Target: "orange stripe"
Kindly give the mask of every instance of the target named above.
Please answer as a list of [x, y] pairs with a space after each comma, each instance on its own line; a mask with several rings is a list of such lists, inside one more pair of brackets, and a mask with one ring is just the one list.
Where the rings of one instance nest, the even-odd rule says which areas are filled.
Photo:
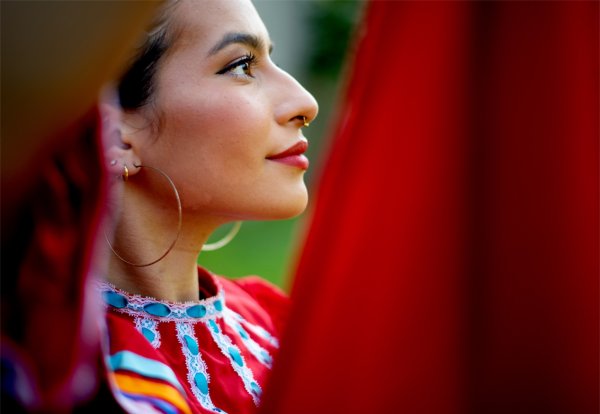
[[191, 414], [191, 410], [187, 402], [177, 390], [171, 386], [166, 384], [151, 381], [136, 377], [134, 377], [120, 373], [114, 373], [114, 378], [116, 383], [120, 390], [126, 393], [138, 394], [156, 397], [168, 401], [187, 414]]

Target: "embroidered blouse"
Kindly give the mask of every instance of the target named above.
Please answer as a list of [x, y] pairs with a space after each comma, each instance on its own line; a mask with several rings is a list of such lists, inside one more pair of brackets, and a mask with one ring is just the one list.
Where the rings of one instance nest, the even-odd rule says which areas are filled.
[[255, 411], [278, 344], [277, 338], [283, 317], [287, 311], [288, 299], [276, 288], [257, 277], [248, 277], [236, 280], [230, 280], [214, 275], [199, 267], [200, 295], [205, 298], [197, 302], [175, 303], [129, 294], [106, 283], [100, 283], [100, 289], [107, 306], [108, 341], [104, 348], [109, 382], [116, 398], [126, 411], [136, 413], [247, 413]]

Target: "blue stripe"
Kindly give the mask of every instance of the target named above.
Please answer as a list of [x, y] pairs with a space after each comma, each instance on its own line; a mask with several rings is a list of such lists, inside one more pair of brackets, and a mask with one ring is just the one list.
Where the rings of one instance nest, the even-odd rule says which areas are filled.
[[147, 396], [127, 393], [120, 393], [124, 396], [132, 400], [137, 401], [149, 402], [153, 406], [159, 409], [166, 414], [177, 414], [180, 412], [177, 408], [165, 401], [160, 399]]
[[163, 380], [174, 386], [181, 391], [185, 392], [172, 369], [166, 365], [158, 361], [141, 356], [129, 351], [121, 351], [109, 357], [107, 362], [109, 366], [113, 371], [119, 370], [126, 370], [131, 371], [145, 377]]

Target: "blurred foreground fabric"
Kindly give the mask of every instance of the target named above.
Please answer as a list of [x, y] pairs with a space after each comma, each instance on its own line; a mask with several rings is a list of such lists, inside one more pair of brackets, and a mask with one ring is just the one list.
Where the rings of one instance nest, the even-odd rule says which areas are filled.
[[590, 414], [599, 412], [598, 199], [599, 10], [597, 1], [463, 2], [372, 1], [369, 5], [331, 153], [325, 166], [292, 293], [295, 306], [263, 408], [264, 413], [549, 413]]
[[100, 138], [103, 130], [101, 115], [97, 107], [98, 97], [106, 82], [117, 77], [133, 46], [160, 2], [29, 2], [8, 1], [0, 3], [1, 61], [1, 167], [2, 217], [0, 360], [0, 412], [21, 413], [120, 412], [101, 376], [103, 368], [100, 352], [100, 333], [104, 312], [97, 294], [91, 285], [91, 269], [99, 251], [94, 252], [106, 192]]
[[39, 156], [25, 174], [3, 182], [1, 303], [2, 307], [2, 409], [8, 412], [33, 412], [66, 413], [98, 393], [100, 384], [99, 321], [103, 314], [101, 305], [91, 288], [88, 276], [97, 229], [101, 215], [104, 183], [99, 146], [99, 111], [92, 107], [88, 113], [49, 140], [43, 156]]

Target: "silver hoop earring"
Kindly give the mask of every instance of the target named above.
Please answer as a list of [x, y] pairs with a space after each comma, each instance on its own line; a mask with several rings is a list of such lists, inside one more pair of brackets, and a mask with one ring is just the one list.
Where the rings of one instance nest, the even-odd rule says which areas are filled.
[[230, 243], [240, 230], [242, 222], [240, 221], [236, 221], [233, 226], [227, 234], [221, 239], [213, 243], [208, 243], [203, 245], [201, 249], [203, 251], [213, 251], [221, 248]]
[[[128, 260], [123, 257], [114, 249], [105, 232], [104, 235], [106, 241], [113, 254], [119, 259], [125, 263], [135, 267], [146, 267], [154, 264], [160, 261], [170, 253], [180, 236], [182, 224], [182, 206], [178, 190], [172, 180], [165, 172], [158, 168], [142, 165], [132, 164], [137, 168], [146, 168], [155, 171], [164, 177], [168, 182], [174, 193], [176, 199], [178, 211], [178, 218], [177, 231], [174, 239], [165, 252], [157, 259], [147, 263], [135, 263]], [[123, 171], [127, 172], [126, 176], [128, 177], [128, 172], [125, 166]], [[127, 180], [124, 176], [124, 181], [128, 181]]]

